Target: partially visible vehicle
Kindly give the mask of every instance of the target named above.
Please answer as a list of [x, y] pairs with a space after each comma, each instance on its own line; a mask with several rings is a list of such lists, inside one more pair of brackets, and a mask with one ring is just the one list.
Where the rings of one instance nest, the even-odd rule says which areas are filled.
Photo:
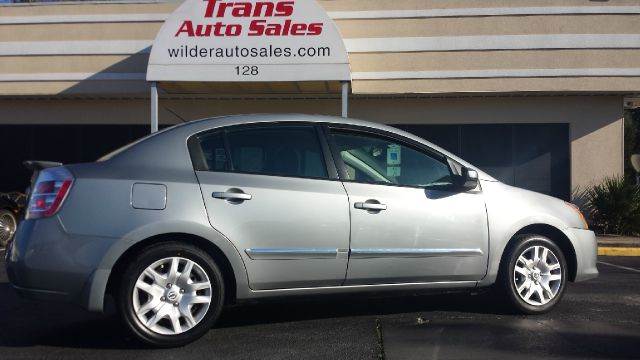
[[12, 192], [10, 193], [0, 193], [0, 248], [5, 248], [12, 239], [16, 231], [19, 220], [23, 217], [26, 200], [25, 194], [17, 192]]

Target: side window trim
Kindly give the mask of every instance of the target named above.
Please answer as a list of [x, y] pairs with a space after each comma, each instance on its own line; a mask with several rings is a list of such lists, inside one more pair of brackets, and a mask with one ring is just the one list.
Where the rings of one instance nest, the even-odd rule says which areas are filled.
[[192, 134], [187, 140], [187, 147], [193, 167], [195, 171], [209, 171], [208, 163], [206, 163], [199, 136], [199, 134]]
[[438, 152], [423, 144], [414, 144], [399, 136], [385, 132], [372, 129], [365, 129], [355, 126], [337, 124], [335, 125], [329, 124], [324, 126], [327, 139], [340, 176], [340, 180], [344, 182], [348, 182], [388, 186], [412, 188], [423, 188], [420, 186], [416, 186], [400, 184], [384, 183], [376, 183], [353, 180], [348, 179], [346, 169], [346, 165], [342, 159], [337, 145], [331, 135], [332, 131], [343, 132], [349, 134], [363, 135], [382, 139], [388, 141], [393, 141], [413, 149], [446, 165], [451, 175], [455, 175], [447, 156]]
[[322, 150], [324, 161], [328, 173], [329, 179], [334, 180], [340, 180], [340, 176], [339, 172], [335, 159], [334, 155], [329, 144], [330, 137], [328, 136], [324, 125], [314, 125]]
[[228, 139], [227, 132], [228, 134], [228, 130], [226, 127], [221, 129], [222, 136], [225, 152], [227, 154], [225, 154], [228, 160], [227, 161], [229, 167], [228, 172], [235, 172], [235, 168], [231, 151], [231, 147], [229, 142]]
[[[329, 149], [332, 159], [337, 170], [339, 181], [349, 181], [347, 175], [346, 166], [340, 155], [338, 147], [334, 139], [331, 135], [331, 131], [336, 128], [329, 125], [323, 125], [322, 128], [324, 136], [329, 147]], [[344, 130], [349, 130], [348, 128]]]

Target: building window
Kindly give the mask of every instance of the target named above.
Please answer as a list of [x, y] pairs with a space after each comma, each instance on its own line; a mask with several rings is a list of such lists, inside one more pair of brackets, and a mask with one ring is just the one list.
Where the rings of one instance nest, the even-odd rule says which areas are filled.
[[459, 156], [504, 183], [558, 197], [566, 200], [570, 200], [570, 181], [569, 124], [545, 124], [488, 124], [442, 125], [393, 125], [428, 140]]

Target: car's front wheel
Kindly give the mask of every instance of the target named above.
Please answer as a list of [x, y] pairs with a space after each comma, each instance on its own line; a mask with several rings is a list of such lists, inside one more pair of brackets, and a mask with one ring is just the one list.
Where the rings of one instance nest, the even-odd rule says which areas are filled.
[[519, 312], [529, 314], [538, 314], [550, 311], [560, 300], [564, 294], [567, 278], [567, 267], [564, 255], [559, 247], [547, 237], [539, 235], [529, 234], [516, 237], [514, 244], [508, 249], [501, 267], [497, 285], [508, 299], [513, 308]]
[[136, 337], [151, 345], [165, 347], [182, 346], [199, 338], [211, 328], [217, 319], [223, 306], [224, 286], [222, 275], [218, 267], [210, 256], [199, 248], [186, 244], [170, 242], [153, 245], [143, 250], [126, 269], [123, 275], [117, 300], [123, 319]]

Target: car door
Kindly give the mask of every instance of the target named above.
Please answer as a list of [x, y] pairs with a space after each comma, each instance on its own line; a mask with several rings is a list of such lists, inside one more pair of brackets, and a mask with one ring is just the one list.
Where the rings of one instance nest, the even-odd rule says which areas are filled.
[[317, 127], [303, 124], [263, 124], [228, 128], [199, 134], [189, 142], [209, 219], [212, 226], [230, 239], [244, 259], [251, 288], [257, 290], [341, 285], [345, 277], [347, 263], [349, 234], [349, 204], [344, 188], [338, 179], [333, 162], [327, 161], [328, 148]]
[[464, 192], [451, 190], [445, 186], [451, 183], [455, 164], [444, 156], [422, 145], [396, 135], [376, 133], [361, 130], [333, 128], [329, 130], [329, 139], [350, 201], [351, 223], [350, 256], [346, 281], [346, 285], [412, 282], [429, 282], [479, 280], [485, 275], [488, 255], [488, 231], [485, 205], [481, 190]]

